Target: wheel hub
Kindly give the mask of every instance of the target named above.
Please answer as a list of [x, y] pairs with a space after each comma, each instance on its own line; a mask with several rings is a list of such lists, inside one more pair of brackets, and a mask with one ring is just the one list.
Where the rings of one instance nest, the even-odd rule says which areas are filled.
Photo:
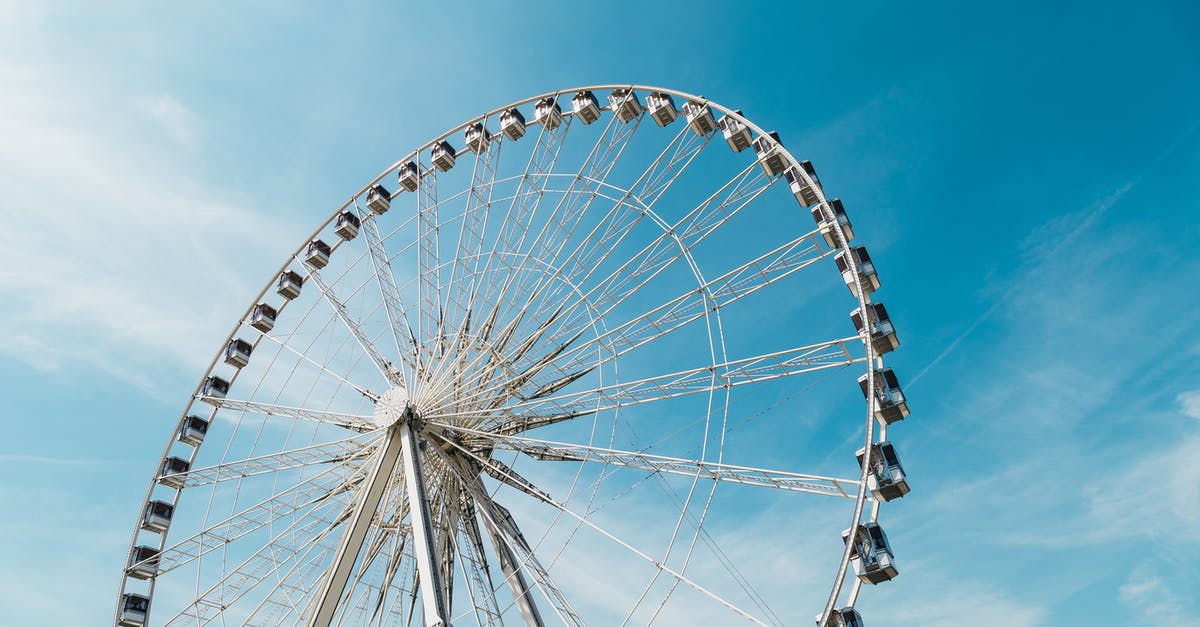
[[381, 428], [389, 427], [404, 419], [411, 409], [407, 390], [403, 387], [398, 386], [387, 389], [376, 403], [372, 419], [375, 425]]

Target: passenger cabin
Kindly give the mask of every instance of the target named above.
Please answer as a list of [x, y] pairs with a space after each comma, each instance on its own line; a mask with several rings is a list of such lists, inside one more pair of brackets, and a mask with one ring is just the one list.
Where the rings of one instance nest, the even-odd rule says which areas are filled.
[[456, 160], [456, 151], [448, 141], [442, 140], [435, 143], [431, 151], [431, 159], [435, 167], [442, 172], [448, 171], [454, 167]]
[[788, 164], [781, 148], [782, 145], [777, 132], [772, 131], [766, 135], [761, 136], [754, 140], [753, 147], [760, 166], [765, 174], [769, 177], [773, 177], [783, 172]]
[[239, 338], [233, 338], [227, 342], [223, 354], [223, 358], [225, 363], [236, 368], [241, 368], [246, 366], [250, 357], [253, 347], [250, 343]]
[[160, 559], [160, 551], [152, 547], [140, 545], [133, 548], [128, 559], [126, 573], [130, 576], [142, 580], [152, 578], [158, 574]]
[[[851, 293], [857, 296], [861, 285], [865, 295], [871, 294], [879, 288], [880, 282], [870, 257], [865, 247], [859, 246], [850, 249], [849, 253], [844, 250], [838, 252], [835, 257], [835, 262], [842, 276], [844, 281]], [[851, 268], [851, 256], [854, 263], [855, 268]]]
[[[785, 171], [785, 178], [793, 195], [802, 206], [811, 207], [819, 201], [818, 191], [823, 189], [813, 166], [810, 161], [805, 160]], [[819, 214], [814, 209], [814, 218]], [[802, 174], [808, 174], [807, 180]]]
[[[821, 627], [863, 627], [864, 624], [858, 612], [853, 607], [847, 607], [833, 610], [826, 621]], [[816, 620], [820, 620], [819, 614]]]
[[584, 90], [575, 94], [572, 99], [572, 105], [575, 115], [582, 120], [584, 124], [591, 124], [600, 118], [600, 110], [597, 99], [590, 90]]
[[164, 533], [169, 527], [173, 513], [173, 506], [163, 501], [156, 500], [148, 503], [144, 511], [141, 527], [142, 529], [160, 533]]
[[894, 328], [882, 303], [871, 303], [867, 305], [868, 318], [865, 324], [859, 309], [853, 310], [850, 315], [859, 333], [869, 332], [871, 342], [876, 356], [880, 356], [892, 351], [900, 345]]
[[342, 240], [347, 241], [354, 239], [357, 235], [361, 225], [361, 220], [352, 212], [346, 211], [339, 214], [335, 223], [335, 232]]
[[627, 123], [638, 117], [641, 113], [643, 108], [636, 94], [631, 89], [625, 88], [612, 90], [608, 97], [610, 108], [621, 122]]
[[[870, 472], [867, 479], [867, 487], [876, 499], [882, 501], [890, 501], [902, 497], [910, 491], [905, 474], [893, 445], [885, 441], [872, 445], [870, 459]], [[864, 463], [866, 455], [866, 448], [859, 450], [856, 455], [861, 468]]]
[[501, 113], [500, 123], [501, 133], [509, 139], [514, 141], [523, 137], [526, 131], [526, 121], [522, 113], [517, 108], [511, 108]]
[[871, 522], [859, 525], [851, 538], [851, 530], [844, 531], [842, 536], [845, 541], [852, 542], [851, 555], [851, 563], [859, 579], [865, 583], [875, 584], [892, 579], [898, 574], [890, 547], [883, 529], [876, 523]]
[[465, 143], [468, 149], [477, 154], [486, 151], [492, 139], [492, 135], [483, 123], [475, 123], [467, 127], [465, 131]]
[[[210, 376], [203, 385], [201, 392], [202, 396], [214, 399], [225, 399], [230, 386], [229, 382], [217, 376]], [[207, 403], [216, 404], [206, 400]]]
[[146, 621], [150, 601], [149, 597], [139, 594], [127, 593], [123, 594], [117, 623], [120, 627], [142, 627]]
[[162, 462], [159, 473], [159, 482], [168, 487], [175, 489], [181, 489], [184, 484], [184, 477], [172, 476], [187, 473], [190, 468], [190, 464], [188, 461], [178, 457], [169, 457]]
[[[818, 205], [812, 208], [812, 213], [814, 220], [820, 229], [827, 245], [832, 248], [840, 247], [841, 243], [835, 236], [835, 230], [840, 232], [841, 241], [848, 243], [853, 239], [854, 235], [852, 227], [840, 199], [836, 199]], [[832, 214], [833, 223], [827, 221], [826, 210]]]
[[562, 123], [563, 119], [561, 108], [556, 102], [553, 97], [548, 97], [539, 101], [535, 107], [535, 121], [543, 126], [547, 130], [552, 130], [558, 127]]
[[304, 280], [297, 272], [288, 270], [281, 273], [277, 283], [277, 293], [284, 298], [290, 300], [299, 296]]
[[659, 92], [653, 92], [648, 95], [646, 99], [646, 105], [651, 117], [658, 126], [663, 127], [669, 125], [675, 121], [678, 115], [673, 99], [670, 95]]
[[250, 316], [250, 325], [261, 332], [266, 333], [272, 330], [277, 317], [277, 311], [272, 307], [265, 303], [258, 303], [252, 310]]
[[894, 372], [891, 368], [875, 370], [874, 377], [875, 394], [870, 394], [868, 390], [868, 378], [865, 374], [858, 379], [859, 385], [865, 397], [871, 399], [874, 406], [874, 416], [884, 424], [891, 424], [899, 421], [909, 416], [909, 411], [904, 394]]
[[320, 239], [313, 239], [308, 245], [305, 253], [304, 262], [308, 265], [315, 269], [320, 269], [326, 266], [330, 260], [331, 248]]
[[413, 161], [409, 161], [400, 166], [397, 173], [398, 182], [402, 188], [410, 192], [415, 191], [419, 188], [420, 178], [420, 172], [418, 164]]
[[729, 147], [735, 152], [740, 152], [751, 146], [752, 140], [751, 130], [738, 118], [742, 115], [740, 109], [733, 114], [729, 114], [722, 117], [718, 124]]
[[386, 188], [381, 185], [377, 184], [372, 186], [367, 190], [366, 203], [367, 208], [377, 215], [381, 215], [389, 211], [391, 194]]
[[209, 421], [194, 415], [188, 415], [183, 420], [180, 427], [178, 437], [179, 441], [196, 447], [201, 445], [207, 432], [209, 425]]
[[683, 112], [690, 128], [699, 136], [705, 136], [713, 132], [717, 127], [710, 109], [707, 104], [692, 100], [689, 100], [683, 107]]

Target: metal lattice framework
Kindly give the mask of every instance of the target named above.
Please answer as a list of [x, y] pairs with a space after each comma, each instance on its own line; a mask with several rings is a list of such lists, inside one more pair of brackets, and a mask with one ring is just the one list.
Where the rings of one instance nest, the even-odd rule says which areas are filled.
[[[539, 95], [483, 114], [404, 156], [343, 204], [291, 255], [242, 316], [190, 399], [161, 457], [133, 533], [113, 624], [167, 624], [445, 625], [681, 623], [700, 614], [713, 623], [783, 624], [816, 613], [820, 625], [862, 625], [854, 608], [861, 586], [894, 577], [891, 549], [877, 524], [880, 504], [909, 490], [886, 429], [909, 412], [884, 355], [898, 344], [885, 310], [871, 298], [879, 283], [866, 250], [856, 245], [840, 201], [827, 199], [814, 170], [740, 113], [681, 91], [630, 85], [600, 85]], [[754, 576], [761, 566], [722, 548], [755, 508], [803, 511], [818, 527], [805, 533], [829, 547], [810, 555], [793, 545], [787, 560], [814, 565], [833, 580], [797, 608], [795, 593], [774, 599]], [[777, 525], [799, 529], [799, 516]]]

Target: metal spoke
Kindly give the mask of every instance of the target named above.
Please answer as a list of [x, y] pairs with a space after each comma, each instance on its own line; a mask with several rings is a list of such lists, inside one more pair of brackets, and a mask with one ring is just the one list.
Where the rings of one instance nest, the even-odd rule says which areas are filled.
[[374, 433], [371, 438], [365, 440], [359, 436], [317, 445], [306, 447], [190, 470], [186, 472], [164, 475], [162, 479], [179, 481], [186, 487], [202, 486], [218, 482], [295, 469], [313, 465], [358, 461], [374, 452], [379, 444], [380, 434]]
[[837, 478], [690, 459], [670, 457], [645, 453], [572, 444], [493, 433], [439, 422], [435, 423], [448, 430], [477, 437], [496, 448], [518, 451], [540, 461], [590, 462], [734, 483], [845, 498], [854, 498], [858, 491], [858, 480]]
[[412, 330], [399, 291], [390, 259], [387, 253], [374, 215], [360, 209], [362, 228], [376, 279], [388, 317], [392, 334], [401, 359], [407, 361], [410, 372], [418, 376], [421, 370], [420, 356], [417, 339]]
[[358, 342], [372, 362], [392, 385], [401, 387], [405, 386], [402, 373], [386, 358], [366, 335], [359, 323], [351, 317], [345, 304], [340, 301], [321, 277], [318, 272], [310, 268], [308, 272], [308, 277], [318, 288], [337, 316]]
[[317, 422], [363, 432], [375, 430], [376, 426], [369, 417], [345, 413], [294, 407], [259, 402], [200, 395], [195, 398], [219, 409], [269, 416], [277, 416]]

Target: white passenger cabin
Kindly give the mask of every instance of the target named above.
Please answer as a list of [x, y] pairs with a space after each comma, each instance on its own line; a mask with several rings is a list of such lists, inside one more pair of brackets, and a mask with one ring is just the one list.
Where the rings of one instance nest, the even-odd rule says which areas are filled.
[[870, 394], [868, 390], [868, 377], [864, 374], [858, 380], [864, 396], [870, 399], [873, 405], [874, 416], [881, 422], [889, 425], [904, 419], [909, 416], [909, 409], [907, 405], [905, 396], [898, 382], [897, 376], [891, 368], [875, 370], [874, 377], [874, 394]]
[[272, 330], [277, 317], [277, 311], [272, 307], [265, 303], [259, 303], [252, 310], [250, 316], [250, 325], [261, 332], [266, 333]]
[[655, 123], [660, 127], [664, 127], [674, 122], [678, 115], [673, 99], [670, 95], [659, 92], [653, 92], [646, 97], [646, 107]]
[[539, 101], [535, 107], [535, 121], [543, 126], [547, 130], [552, 130], [558, 127], [563, 121], [563, 117], [561, 109], [553, 97], [548, 97]]
[[299, 274], [293, 271], [285, 271], [280, 274], [277, 284], [277, 293], [284, 298], [290, 300], [299, 296], [304, 280]]
[[179, 432], [179, 440], [184, 443], [196, 447], [201, 445], [207, 432], [209, 425], [208, 421], [195, 415], [188, 415], [184, 419], [181, 424]]
[[[830, 614], [828, 618], [822, 627], [864, 627], [864, 624], [858, 612], [852, 606], [839, 609], [834, 609]], [[818, 625], [821, 617], [819, 614], [816, 618]]]
[[737, 117], [741, 115], [741, 110], [735, 112], [736, 115], [730, 114], [723, 116], [718, 124], [727, 143], [733, 152], [740, 152], [751, 146], [752, 140], [751, 130]]
[[202, 396], [207, 397], [205, 401], [215, 405], [210, 399], [221, 399], [225, 398], [230, 386], [229, 382], [217, 376], [211, 376], [205, 381], [201, 392]]
[[713, 132], [717, 127], [710, 109], [707, 104], [693, 100], [689, 100], [683, 107], [683, 112], [690, 128], [699, 136], [705, 136]]
[[330, 260], [331, 250], [329, 246], [319, 239], [315, 239], [308, 243], [304, 259], [304, 262], [311, 267], [317, 269], [324, 268]]
[[159, 474], [159, 482], [165, 486], [175, 489], [181, 489], [184, 484], [184, 477], [177, 476], [188, 472], [190, 465], [188, 461], [178, 457], [169, 457], [161, 463]]
[[367, 208], [377, 215], [381, 215], [389, 211], [391, 194], [386, 188], [381, 185], [377, 184], [372, 186], [367, 190], [366, 203]]
[[[850, 248], [849, 254], [844, 250], [839, 251], [835, 256], [835, 262], [848, 288], [853, 295], [858, 296], [860, 284], [866, 296], [879, 289], [880, 282], [871, 258], [864, 246]], [[850, 267], [851, 254], [854, 262], [855, 270]]]
[[500, 123], [501, 133], [509, 139], [514, 141], [523, 137], [526, 132], [526, 121], [522, 113], [517, 108], [511, 108], [501, 113]]
[[361, 220], [352, 212], [347, 211], [340, 213], [335, 223], [335, 234], [344, 241], [349, 241], [353, 239], [357, 236], [361, 225]]
[[850, 314], [852, 320], [859, 333], [869, 332], [870, 339], [876, 356], [881, 356], [897, 348], [900, 344], [893, 326], [882, 303], [871, 303], [866, 306], [868, 319], [864, 321], [859, 309], [854, 309]]
[[420, 178], [420, 169], [417, 163], [413, 161], [409, 161], [400, 166], [397, 173], [398, 182], [403, 189], [411, 192], [415, 191], [419, 188]]
[[845, 541], [852, 542], [851, 563], [859, 579], [865, 583], [875, 584], [893, 579], [898, 573], [892, 551], [882, 528], [876, 523], [870, 522], [858, 526], [851, 539], [850, 529], [841, 534]]
[[[814, 220], [818, 226], [827, 245], [832, 248], [841, 247], [841, 241], [848, 243], [854, 238], [853, 230], [841, 200], [837, 198], [818, 205], [812, 208], [812, 213]], [[827, 213], [832, 215], [832, 223], [827, 218]], [[840, 234], [840, 241], [835, 236], [835, 232]]]
[[[902, 497], [910, 491], [903, 468], [893, 445], [887, 441], [874, 444], [871, 448], [870, 465], [870, 472], [867, 479], [867, 487], [876, 499], [882, 501], [889, 501]], [[867, 450], [863, 448], [856, 452], [860, 467], [864, 464]]]
[[160, 533], [164, 533], [169, 527], [173, 513], [173, 506], [163, 501], [157, 500], [148, 503], [144, 511], [141, 527], [142, 529]]
[[226, 346], [223, 353], [223, 358], [225, 363], [236, 368], [241, 368], [247, 365], [253, 349], [253, 346], [248, 342], [239, 338], [233, 338], [227, 342]]
[[597, 99], [590, 90], [584, 90], [575, 94], [572, 99], [572, 105], [575, 115], [585, 124], [591, 124], [600, 118], [600, 111]]
[[774, 177], [784, 171], [787, 165], [787, 161], [781, 148], [781, 143], [777, 132], [772, 131], [765, 135], [761, 136], [754, 140], [753, 145], [759, 164], [765, 174], [769, 177]]
[[[811, 207], [819, 201], [818, 191], [823, 191], [820, 181], [810, 161], [805, 160], [796, 165], [791, 167], [784, 173], [790, 189], [797, 201], [804, 207]], [[816, 219], [820, 214], [814, 209], [813, 214]], [[819, 225], [823, 220], [818, 220]]]
[[482, 122], [468, 125], [464, 133], [466, 147], [477, 155], [487, 150], [493, 136]]
[[149, 597], [138, 594], [127, 593], [123, 595], [120, 610], [118, 614], [118, 625], [121, 627], [142, 627], [146, 621], [150, 601]]
[[643, 108], [636, 94], [631, 89], [625, 88], [620, 89], [615, 89], [609, 94], [608, 99], [610, 108], [621, 122], [627, 123], [635, 119], [642, 112]]
[[445, 172], [453, 168], [456, 162], [456, 152], [452, 145], [446, 140], [441, 140], [434, 144], [431, 151], [431, 159], [434, 166], [440, 171]]
[[139, 545], [132, 549], [128, 559], [126, 572], [130, 576], [142, 580], [148, 579], [157, 575], [160, 561], [160, 550], [149, 546]]

